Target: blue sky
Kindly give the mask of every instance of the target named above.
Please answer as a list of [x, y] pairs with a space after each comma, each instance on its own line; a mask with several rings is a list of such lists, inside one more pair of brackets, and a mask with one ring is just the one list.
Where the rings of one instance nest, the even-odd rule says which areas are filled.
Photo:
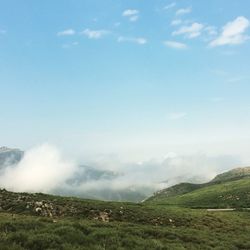
[[169, 1], [157, 0], [152, 1], [134, 0], [50, 0], [38, 1], [0, 0], [0, 138], [1, 144], [25, 149], [41, 143], [48, 142], [79, 153], [92, 154], [122, 154], [126, 157], [136, 160], [161, 156], [170, 152], [186, 153], [201, 152], [215, 154], [233, 154], [248, 155], [250, 132], [250, 69], [250, 2], [246, 0], [212, 0], [208, 1], [188, 0]]

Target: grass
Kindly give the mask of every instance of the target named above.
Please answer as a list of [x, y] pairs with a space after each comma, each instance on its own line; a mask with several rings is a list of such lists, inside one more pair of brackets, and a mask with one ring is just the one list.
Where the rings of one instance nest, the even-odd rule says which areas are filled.
[[[248, 237], [250, 232], [249, 213], [245, 212], [239, 212], [211, 214], [201, 210], [194, 210], [175, 208], [165, 208], [159, 207], [156, 209], [159, 216], [164, 217], [171, 217], [173, 222], [168, 225], [152, 225], [151, 223], [127, 222], [114, 221], [109, 223], [105, 223], [84, 218], [61, 218], [55, 222], [51, 219], [25, 215], [15, 215], [14, 217], [8, 213], [0, 213], [0, 250], [9, 249], [81, 249], [250, 249], [250, 242]], [[148, 207], [148, 213], [153, 210]]]
[[170, 197], [162, 195], [156, 196], [147, 201], [151, 203], [174, 205], [197, 208], [246, 208], [250, 207], [250, 178], [246, 178], [244, 179], [206, 186], [195, 190], [188, 193], [174, 196]]

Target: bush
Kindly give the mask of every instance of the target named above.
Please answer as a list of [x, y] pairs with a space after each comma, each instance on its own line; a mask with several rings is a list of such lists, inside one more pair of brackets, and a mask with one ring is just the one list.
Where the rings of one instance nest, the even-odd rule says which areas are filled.
[[62, 241], [61, 241], [60, 237], [57, 236], [52, 234], [46, 233], [42, 234], [40, 234], [30, 235], [30, 236], [25, 246], [25, 247], [29, 249], [36, 250], [55, 249], [62, 249], [61, 245]]

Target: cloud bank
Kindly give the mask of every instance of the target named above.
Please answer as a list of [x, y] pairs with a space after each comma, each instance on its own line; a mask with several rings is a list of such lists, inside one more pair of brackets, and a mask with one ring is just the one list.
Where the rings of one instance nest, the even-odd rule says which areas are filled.
[[49, 192], [58, 186], [63, 185], [67, 179], [71, 177], [77, 169], [75, 164], [71, 162], [64, 160], [58, 149], [54, 147], [47, 144], [41, 145], [30, 150], [25, 153], [23, 158], [17, 165], [11, 166], [5, 169], [2, 173], [0, 177], [0, 182], [2, 186], [10, 190], [18, 191], [39, 192]]
[[93, 159], [93, 161], [88, 163], [90, 167], [82, 166], [66, 159], [59, 151], [56, 147], [46, 144], [28, 150], [22, 159], [18, 164], [7, 167], [0, 172], [0, 178], [1, 188], [5, 188], [9, 190], [21, 192], [41, 192], [55, 194], [77, 195], [83, 197], [93, 197], [101, 199], [119, 199], [119, 196], [111, 196], [117, 192], [133, 192], [145, 197], [150, 195], [156, 191], [178, 183], [186, 181], [195, 182], [203, 182], [208, 181], [213, 178], [216, 174], [230, 168], [238, 166], [241, 163], [236, 159], [228, 156], [210, 157], [203, 154], [189, 155], [178, 155], [174, 153], [167, 153], [165, 157], [161, 159], [154, 159], [144, 162], [139, 162], [135, 163], [114, 161], [114, 159], [107, 156], [100, 161]]

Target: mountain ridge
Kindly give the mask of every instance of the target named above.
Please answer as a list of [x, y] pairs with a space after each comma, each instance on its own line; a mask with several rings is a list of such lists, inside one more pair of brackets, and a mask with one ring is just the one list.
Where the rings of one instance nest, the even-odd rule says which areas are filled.
[[233, 169], [218, 175], [209, 182], [201, 184], [181, 183], [157, 192], [152, 196], [148, 198], [145, 202], [154, 203], [159, 203], [169, 205], [178, 205], [190, 207], [224, 208], [233, 207], [250, 207], [250, 167], [242, 167]]

